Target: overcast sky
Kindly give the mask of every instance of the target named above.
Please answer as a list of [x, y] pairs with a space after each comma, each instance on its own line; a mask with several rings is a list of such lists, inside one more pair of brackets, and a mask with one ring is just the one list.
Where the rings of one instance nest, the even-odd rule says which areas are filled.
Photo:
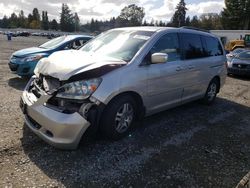
[[[80, 18], [82, 23], [88, 22], [92, 18], [100, 20], [103, 20], [118, 16], [122, 8], [125, 6], [133, 3], [139, 6], [144, 7], [146, 13], [145, 17], [149, 22], [151, 19], [158, 20], [169, 21], [174, 13], [176, 5], [178, 4], [179, 0], [63, 0], [61, 1], [55, 0], [0, 0], [0, 19], [5, 15], [10, 16], [11, 12], [15, 12], [18, 14], [22, 9], [26, 16], [31, 13], [34, 7], [38, 8], [40, 13], [44, 10], [48, 11], [49, 19], [55, 19], [59, 20], [59, 15], [61, 8], [62, 3], [67, 3], [73, 12], [77, 12]], [[224, 0], [185, 0], [188, 9], [187, 14], [188, 16], [199, 15], [203, 13], [219, 13], [223, 9], [224, 5]]]

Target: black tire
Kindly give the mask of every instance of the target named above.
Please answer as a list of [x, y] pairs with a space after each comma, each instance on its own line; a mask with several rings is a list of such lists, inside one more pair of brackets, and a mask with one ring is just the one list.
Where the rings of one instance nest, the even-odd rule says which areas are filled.
[[218, 79], [212, 79], [214, 80], [210, 80], [212, 81], [210, 82], [206, 91], [206, 93], [203, 99], [203, 103], [207, 105], [209, 105], [213, 103], [216, 98], [217, 94], [219, 90], [219, 86], [220, 87]]
[[240, 181], [236, 187], [237, 188], [250, 188], [250, 172], [248, 172]]
[[[137, 106], [135, 101], [132, 97], [128, 95], [124, 95], [114, 99], [108, 104], [103, 113], [100, 123], [100, 128], [102, 133], [108, 138], [113, 140], [117, 140], [127, 135], [131, 128], [132, 128], [136, 118], [137, 112]], [[128, 109], [125, 113], [124, 109]], [[124, 115], [121, 114], [124, 112]]]

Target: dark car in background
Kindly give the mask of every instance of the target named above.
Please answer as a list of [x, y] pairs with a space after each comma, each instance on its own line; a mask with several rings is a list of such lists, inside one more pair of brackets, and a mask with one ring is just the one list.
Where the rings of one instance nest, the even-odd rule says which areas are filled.
[[229, 61], [227, 61], [228, 69], [227, 67], [228, 74], [238, 75], [249, 76], [250, 76], [250, 50], [246, 50], [238, 54], [233, 58]]
[[37, 47], [33, 47], [20, 50], [13, 53], [10, 58], [9, 66], [10, 70], [19, 75], [20, 76], [30, 76], [34, 74], [33, 72], [36, 65], [38, 61], [42, 58], [47, 57], [53, 53], [54, 52], [62, 50], [75, 49], [77, 49], [83, 46], [86, 42], [92, 38], [92, 36], [82, 35], [63, 35], [65, 36], [58, 37], [51, 40]]
[[243, 48], [236, 48], [236, 49], [230, 52], [226, 55], [227, 59], [230, 60], [234, 57], [238, 55], [240, 53], [246, 50]]

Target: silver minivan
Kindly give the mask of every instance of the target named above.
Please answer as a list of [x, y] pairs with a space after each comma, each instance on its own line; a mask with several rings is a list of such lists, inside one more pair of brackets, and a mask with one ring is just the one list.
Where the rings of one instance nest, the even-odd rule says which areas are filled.
[[226, 73], [226, 57], [220, 39], [209, 33], [190, 28], [142, 27], [131, 27], [114, 29], [105, 32], [90, 41], [79, 50], [57, 52], [46, 58], [41, 59], [34, 70], [35, 74], [29, 81], [21, 97], [20, 106], [25, 116], [25, 122], [30, 129], [45, 141], [58, 148], [73, 149], [77, 147], [82, 136], [86, 130], [99, 131], [110, 139], [118, 139], [126, 135], [137, 119], [201, 98], [207, 104], [211, 104], [225, 81]]

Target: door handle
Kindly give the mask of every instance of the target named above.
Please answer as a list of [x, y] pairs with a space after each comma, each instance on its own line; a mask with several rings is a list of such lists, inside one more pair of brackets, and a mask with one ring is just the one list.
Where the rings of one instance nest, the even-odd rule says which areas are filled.
[[193, 69], [195, 67], [193, 65], [189, 65], [188, 68], [189, 69]]

